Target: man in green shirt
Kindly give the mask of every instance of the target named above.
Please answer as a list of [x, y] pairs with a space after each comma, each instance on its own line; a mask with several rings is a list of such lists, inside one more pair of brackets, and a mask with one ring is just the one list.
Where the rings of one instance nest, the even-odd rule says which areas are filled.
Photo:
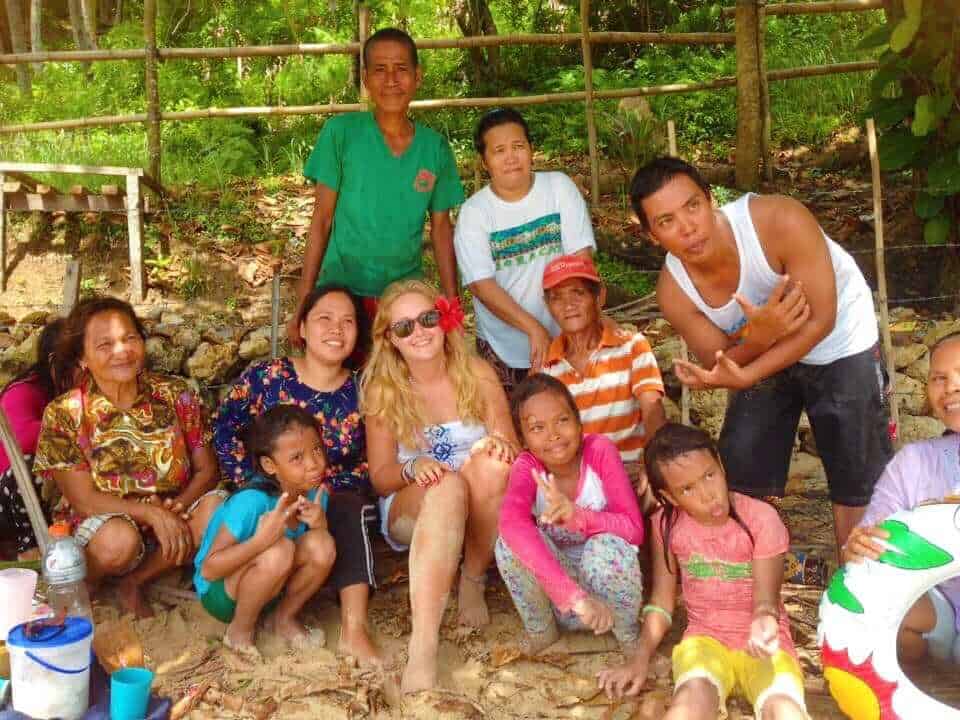
[[[414, 41], [402, 30], [387, 28], [374, 33], [364, 45], [364, 81], [373, 110], [334, 116], [326, 121], [304, 170], [305, 176], [316, 183], [314, 209], [298, 292], [298, 307], [314, 285], [334, 282], [347, 287], [365, 300], [365, 307], [372, 317], [376, 299], [391, 282], [422, 275], [422, 236], [426, 213], [430, 212], [432, 242], [439, 270], [442, 292], [449, 297], [457, 296], [456, 267], [450, 210], [465, 199], [454, 157], [446, 140], [437, 132], [408, 118], [408, 108], [423, 78]], [[295, 313], [288, 325], [288, 338], [297, 345], [301, 341]]]

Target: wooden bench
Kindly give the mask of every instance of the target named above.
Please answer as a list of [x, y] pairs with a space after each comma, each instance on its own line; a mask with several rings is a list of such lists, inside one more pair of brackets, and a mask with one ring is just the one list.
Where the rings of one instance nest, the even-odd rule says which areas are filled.
[[[0, 162], [0, 292], [6, 290], [7, 268], [6, 212], [50, 212], [63, 211], [86, 212], [126, 212], [129, 236], [130, 278], [130, 299], [133, 304], [143, 302], [145, 288], [145, 277], [143, 259], [143, 215], [149, 208], [141, 192], [144, 185], [159, 196], [165, 195], [164, 189], [140, 168], [32, 163]], [[32, 173], [73, 174], [117, 176], [125, 178], [125, 193], [118, 184], [104, 184], [97, 192], [76, 184], [68, 193], [60, 193], [56, 189], [37, 181], [32, 177]]]

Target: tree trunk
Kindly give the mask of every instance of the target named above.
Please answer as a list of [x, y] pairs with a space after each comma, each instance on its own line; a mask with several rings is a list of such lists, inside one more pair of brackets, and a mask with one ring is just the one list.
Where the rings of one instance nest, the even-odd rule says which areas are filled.
[[[5, 4], [12, 48], [15, 53], [24, 53], [28, 52], [26, 37], [26, 32], [20, 0], [6, 0]], [[30, 95], [32, 91], [30, 69], [26, 62], [16, 65], [17, 82], [22, 94]]]
[[98, 48], [97, 37], [97, 0], [82, 0], [81, 7], [84, 25], [92, 48]]
[[[488, 0], [456, 0], [453, 9], [456, 22], [464, 37], [488, 35], [496, 35], [498, 30], [489, 8]], [[491, 46], [487, 48], [471, 48], [467, 51], [471, 62], [468, 71], [471, 83], [482, 92], [496, 92], [500, 73], [500, 48]]]
[[[4, 4], [0, 2], [0, 53], [12, 53], [12, 48], [10, 44], [10, 34]], [[3, 71], [10, 67], [8, 66], [4, 66]]]
[[[31, 51], [35, 53], [40, 52], [44, 49], [42, 37], [42, 20], [43, 12], [42, 10], [43, 0], [31, 0], [30, 13], [30, 29]], [[39, 63], [33, 65], [34, 74], [38, 74], [42, 71], [43, 65]]]
[[116, 25], [123, 21], [123, 0], [114, 0], [114, 3], [112, 24]]
[[112, 25], [114, 13], [113, 0], [101, 0], [98, 4], [98, 23], [102, 26], [108, 26]]

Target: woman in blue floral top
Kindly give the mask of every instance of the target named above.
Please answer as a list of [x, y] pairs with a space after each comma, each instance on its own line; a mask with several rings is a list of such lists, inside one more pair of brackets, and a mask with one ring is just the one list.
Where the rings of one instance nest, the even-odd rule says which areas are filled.
[[223, 399], [214, 420], [214, 445], [224, 476], [241, 486], [257, 476], [251, 459], [244, 446], [242, 433], [251, 420], [279, 404], [297, 404], [314, 414], [322, 426], [328, 466], [326, 482], [332, 490], [327, 514], [329, 529], [336, 543], [337, 557], [329, 582], [338, 591], [341, 604], [341, 635], [338, 649], [365, 664], [381, 662], [380, 654], [368, 635], [366, 620], [370, 589], [375, 583], [369, 528], [376, 525], [376, 511], [367, 467], [364, 425], [359, 411], [357, 381], [352, 371], [344, 365], [355, 349], [358, 339], [369, 336], [359, 325], [366, 319], [358, 300], [345, 289], [337, 286], [318, 287], [305, 300], [299, 319], [301, 337], [305, 340], [304, 357], [280, 357], [248, 368]]

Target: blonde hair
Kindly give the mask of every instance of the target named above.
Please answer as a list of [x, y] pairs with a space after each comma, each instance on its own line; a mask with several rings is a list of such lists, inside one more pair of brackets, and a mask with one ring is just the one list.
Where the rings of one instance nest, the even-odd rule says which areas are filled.
[[[380, 418], [386, 422], [399, 442], [408, 447], [423, 446], [422, 429], [428, 425], [421, 400], [414, 393], [408, 368], [403, 358], [388, 337], [392, 304], [404, 294], [419, 294], [434, 306], [439, 296], [438, 290], [419, 280], [397, 281], [387, 287], [380, 300], [372, 331], [373, 341], [371, 354], [361, 380], [361, 408], [364, 416]], [[467, 347], [462, 330], [445, 333], [443, 345], [446, 369], [455, 389], [458, 419], [466, 423], [482, 423], [486, 407], [486, 401], [482, 394], [472, 364], [473, 354]]]

